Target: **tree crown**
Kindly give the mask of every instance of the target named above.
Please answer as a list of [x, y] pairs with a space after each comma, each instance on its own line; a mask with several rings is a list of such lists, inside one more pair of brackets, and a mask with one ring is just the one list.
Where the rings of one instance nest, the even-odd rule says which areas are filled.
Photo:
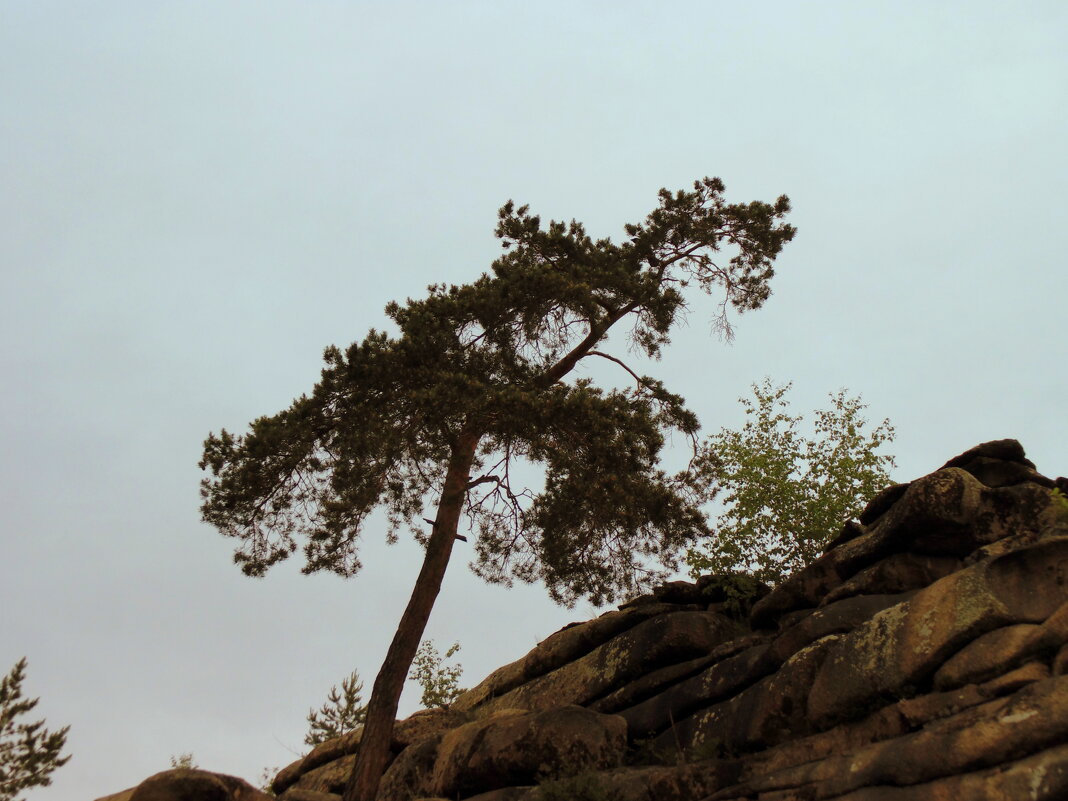
[[814, 436], [808, 440], [796, 429], [803, 417], [789, 414], [786, 396], [792, 384], [776, 386], [767, 378], [752, 387], [755, 399], [739, 398], [748, 417], [742, 429], [723, 429], [703, 443], [692, 470], [712, 489], [711, 496], [722, 494], [721, 507], [709, 536], [686, 553], [692, 576], [742, 572], [773, 585], [814, 560], [846, 521], [860, 513], [867, 500], [888, 484], [894, 457], [878, 452], [883, 445], [894, 440], [894, 429], [888, 418], [868, 433], [860, 397], [849, 397], [844, 389], [830, 396], [830, 408], [815, 411]]
[[[386, 306], [399, 331], [397, 337], [375, 330], [345, 350], [327, 347], [320, 383], [281, 413], [254, 421], [246, 435], [210, 434], [204, 448], [203, 517], [226, 534], [242, 540], [234, 558], [248, 575], [258, 575], [296, 550], [298, 536], [304, 535], [305, 571], [329, 570], [348, 576], [359, 570], [358, 534], [370, 511], [382, 505], [387, 512], [391, 541], [405, 525], [423, 540], [420, 523], [427, 498], [440, 496], [448, 462], [464, 436], [477, 442], [476, 476], [467, 488], [466, 513], [477, 538], [474, 570], [490, 581], [543, 580], [555, 598], [568, 602], [584, 594], [598, 603], [653, 576], [643, 565], [650, 558], [666, 561], [701, 530], [703, 521], [679, 476], [668, 476], [656, 467], [666, 434], [674, 429], [694, 439], [699, 423], [680, 398], [654, 379], [637, 374], [621, 358], [598, 349], [618, 322], [628, 327], [631, 346], [656, 359], [685, 303], [684, 289], [723, 290], [714, 323], [727, 338], [732, 334], [727, 311], [756, 309], [769, 297], [773, 261], [795, 231], [782, 221], [790, 202], [727, 204], [718, 178], [697, 181], [692, 192], [661, 190], [659, 206], [640, 224], [627, 225], [628, 241], [592, 240], [578, 221], [549, 223], [510, 202], [500, 209], [496, 233], [506, 251], [479, 280], [460, 286], [431, 285], [425, 298]], [[634, 379], [630, 390], [600, 389], [587, 379], [564, 381], [581, 360], [596, 357], [616, 362]], [[539, 493], [512, 483], [513, 467], [518, 459], [543, 465], [546, 485]], [[718, 258], [726, 246], [734, 251], [727, 261]]]

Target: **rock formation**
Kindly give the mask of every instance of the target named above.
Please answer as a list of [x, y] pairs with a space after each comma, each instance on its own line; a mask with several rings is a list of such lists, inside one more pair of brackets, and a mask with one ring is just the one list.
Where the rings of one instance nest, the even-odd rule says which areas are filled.
[[[398, 723], [378, 800], [572, 801], [875, 801], [1068, 799], [1068, 522], [1068, 479], [1051, 480], [1037, 473], [1017, 441], [1003, 440], [974, 447], [927, 477], [887, 488], [832, 542], [820, 558], [770, 591], [744, 576], [704, 577], [695, 583], [671, 582], [589, 622], [564, 627], [518, 661], [497, 670], [446, 709], [426, 710]], [[354, 761], [360, 731], [324, 743], [279, 773], [272, 786], [284, 801], [336, 801]]]
[[158, 773], [150, 777], [134, 788], [98, 799], [96, 801], [270, 801], [271, 797], [239, 778], [192, 768], [177, 768]]

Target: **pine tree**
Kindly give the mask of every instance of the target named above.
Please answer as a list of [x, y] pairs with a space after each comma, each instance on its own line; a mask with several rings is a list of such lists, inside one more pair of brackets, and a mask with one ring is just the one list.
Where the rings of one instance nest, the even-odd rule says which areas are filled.
[[[677, 553], [703, 531], [705, 521], [683, 476], [670, 476], [659, 469], [659, 454], [670, 432], [696, 438], [697, 418], [658, 380], [640, 375], [610, 349], [609, 332], [629, 326], [630, 345], [652, 358], [658, 357], [686, 303], [689, 286], [710, 294], [722, 290], [713, 324], [729, 338], [728, 306], [742, 312], [760, 307], [769, 296], [772, 263], [795, 230], [782, 222], [790, 202], [727, 204], [720, 179], [705, 178], [690, 192], [661, 190], [659, 206], [642, 223], [625, 226], [628, 241], [592, 240], [580, 223], [542, 222], [510, 202], [500, 209], [496, 233], [506, 252], [471, 285], [429, 287], [428, 297], [386, 306], [399, 335], [375, 331], [345, 350], [327, 347], [321, 381], [283, 412], [255, 420], [246, 435], [211, 434], [204, 445], [203, 519], [240, 542], [234, 560], [255, 577], [294, 552], [302, 538], [306, 573], [325, 569], [347, 577], [359, 570], [358, 537], [371, 510], [385, 508], [391, 539], [406, 525], [426, 548], [423, 565], [371, 694], [359, 756], [344, 801], [373, 801], [385, 765], [399, 697], [442, 582], [463, 517], [476, 534], [474, 570], [489, 582], [542, 581], [555, 599], [569, 603], [584, 595], [598, 604], [638, 590], [660, 575], [648, 562], [675, 563]], [[624, 369], [633, 388], [601, 390], [588, 378], [572, 378], [581, 361], [603, 359]], [[514, 482], [520, 461], [544, 467], [545, 486], [537, 493]], [[421, 528], [427, 502], [437, 507], [428, 533]], [[724, 262], [718, 254], [725, 247], [734, 253]]]
[[0, 682], [0, 801], [13, 801], [22, 790], [38, 786], [49, 786], [51, 782], [50, 774], [69, 761], [70, 756], [61, 756], [70, 726], [54, 731], [44, 729], [44, 719], [33, 723], [17, 723], [17, 719], [35, 708], [39, 699], [22, 699], [22, 686], [27, 663], [24, 657], [18, 661], [9, 673]]
[[309, 730], [305, 737], [305, 744], [313, 746], [343, 734], [363, 725], [366, 715], [366, 706], [362, 702], [363, 683], [359, 678], [357, 671], [353, 671], [347, 679], [343, 679], [340, 692], [336, 685], [331, 687], [327, 700], [318, 711], [310, 710], [308, 716]]

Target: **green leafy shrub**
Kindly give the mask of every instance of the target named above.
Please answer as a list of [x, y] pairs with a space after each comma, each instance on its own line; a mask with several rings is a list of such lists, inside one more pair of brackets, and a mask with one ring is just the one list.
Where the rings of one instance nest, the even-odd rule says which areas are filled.
[[755, 400], [741, 398], [748, 419], [740, 430], [724, 429], [704, 442], [691, 469], [695, 485], [706, 488], [713, 499], [722, 494], [723, 511], [715, 518], [709, 540], [688, 551], [686, 561], [694, 578], [704, 574], [748, 573], [771, 586], [816, 558], [845, 521], [857, 515], [867, 501], [890, 482], [888, 468], [895, 464], [892, 456], [878, 454], [879, 447], [893, 440], [894, 430], [887, 419], [870, 433], [863, 431], [867, 423], [860, 415], [865, 406], [842, 390], [831, 396], [831, 408], [815, 411], [815, 437], [806, 440], [796, 429], [803, 417], [788, 415], [785, 397], [791, 385], [775, 386], [767, 379], [753, 386]]
[[460, 650], [459, 644], [455, 643], [446, 651], [444, 658], [440, 656], [432, 641], [427, 639], [420, 646], [413, 662], [409, 679], [417, 681], [422, 689], [421, 702], [425, 708], [435, 708], [448, 706], [464, 690], [458, 686], [463, 670], [461, 665], [444, 665], [443, 661], [452, 657]]

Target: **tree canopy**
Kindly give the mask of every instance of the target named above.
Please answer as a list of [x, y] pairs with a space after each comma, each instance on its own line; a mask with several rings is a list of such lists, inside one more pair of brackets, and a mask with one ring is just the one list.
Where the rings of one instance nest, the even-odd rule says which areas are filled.
[[769, 379], [753, 385], [754, 399], [740, 398], [748, 419], [740, 430], [724, 428], [704, 442], [693, 468], [721, 498], [722, 510], [715, 518], [710, 536], [686, 552], [691, 574], [744, 572], [772, 585], [814, 560], [846, 520], [856, 516], [871, 497], [890, 483], [888, 469], [895, 463], [892, 456], [877, 452], [884, 444], [893, 440], [894, 430], [888, 419], [867, 433], [860, 397], [849, 397], [844, 389], [831, 396], [831, 407], [815, 412], [814, 437], [805, 439], [797, 429], [802, 417], [789, 415], [785, 397], [791, 385], [775, 386]]
[[[320, 384], [282, 413], [254, 421], [248, 434], [236, 437], [225, 431], [206, 440], [203, 463], [215, 476], [204, 483], [204, 518], [243, 543], [234, 556], [248, 575], [258, 575], [293, 552], [303, 534], [306, 573], [324, 569], [350, 576], [359, 570], [358, 535], [368, 514], [380, 505], [388, 511], [391, 538], [407, 524], [421, 540], [427, 498], [439, 496], [452, 449], [465, 432], [478, 434], [478, 448], [466, 511], [477, 536], [475, 570], [490, 581], [543, 580], [557, 599], [570, 600], [585, 594], [598, 603], [639, 586], [642, 559], [665, 560], [700, 529], [702, 521], [675, 480], [655, 468], [667, 431], [696, 436], [697, 418], [657, 380], [637, 375], [632, 390], [602, 390], [583, 378], [567, 384], [562, 380], [583, 357], [616, 358], [595, 348], [618, 321], [630, 322], [630, 343], [655, 358], [684, 305], [683, 291], [691, 282], [709, 293], [717, 285], [724, 291], [715, 322], [729, 336], [728, 304], [741, 312], [759, 307], [769, 295], [772, 261], [794, 230], [776, 221], [788, 211], [788, 201], [727, 205], [718, 179], [704, 179], [690, 192], [660, 193], [661, 206], [643, 224], [626, 226], [629, 242], [592, 241], [581, 224], [553, 222], [543, 229], [538, 217], [510, 203], [501, 209], [496, 233], [507, 252], [493, 264], [493, 273], [464, 286], [431, 285], [425, 299], [390, 304], [385, 311], [400, 331], [396, 338], [378, 330], [345, 350], [328, 347]], [[511, 467], [520, 457], [544, 465], [547, 483], [539, 495], [513, 485]], [[724, 263], [714, 261], [715, 252], [729, 243], [739, 251]]]
[[[667, 475], [658, 465], [666, 435], [676, 430], [695, 440], [699, 422], [680, 397], [605, 349], [615, 325], [626, 331], [632, 349], [656, 359], [687, 301], [687, 287], [722, 292], [713, 320], [730, 337], [729, 311], [758, 309], [769, 296], [774, 260], [795, 229], [782, 221], [790, 202], [727, 204], [720, 179], [704, 178], [691, 191], [659, 192], [659, 205], [642, 223], [626, 225], [627, 241], [593, 240], [578, 221], [543, 223], [524, 206], [502, 206], [495, 231], [505, 251], [489, 273], [466, 285], [431, 285], [425, 298], [385, 307], [397, 334], [374, 330], [345, 350], [328, 346], [320, 382], [281, 413], [255, 420], [245, 435], [211, 434], [204, 445], [203, 518], [240, 543], [234, 557], [248, 575], [259, 575], [303, 545], [306, 573], [325, 569], [348, 577], [360, 568], [358, 537], [369, 514], [380, 506], [387, 512], [390, 539], [407, 526], [427, 548], [422, 570], [371, 696], [359, 763], [361, 789], [346, 791], [346, 800], [370, 801], [387, 756], [380, 741], [388, 736], [400, 692], [448, 563], [461, 517], [475, 533], [473, 569], [489, 582], [543, 581], [554, 598], [567, 603], [585, 595], [597, 604], [637, 590], [657, 575], [650, 562], [673, 564], [678, 551], [704, 530], [704, 520], [684, 475]], [[586, 378], [567, 380], [581, 360], [606, 359], [628, 373], [629, 390], [599, 388]], [[513, 481], [517, 461], [542, 466], [545, 486], [536, 492]], [[433, 521], [423, 518], [428, 503], [437, 504]]]

